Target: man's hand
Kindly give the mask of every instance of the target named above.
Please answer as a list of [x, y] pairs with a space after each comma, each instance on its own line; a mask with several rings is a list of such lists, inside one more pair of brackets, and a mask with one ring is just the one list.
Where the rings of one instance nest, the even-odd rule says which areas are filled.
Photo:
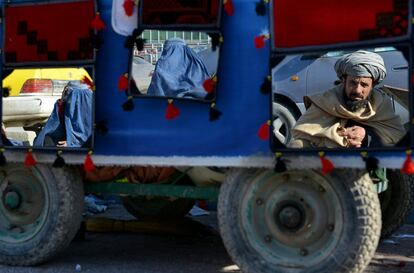
[[348, 141], [349, 147], [353, 147], [360, 148], [365, 137], [366, 133], [365, 129], [363, 127], [357, 126], [351, 126], [353, 127], [345, 128], [343, 131], [339, 132], [339, 135], [345, 137]]

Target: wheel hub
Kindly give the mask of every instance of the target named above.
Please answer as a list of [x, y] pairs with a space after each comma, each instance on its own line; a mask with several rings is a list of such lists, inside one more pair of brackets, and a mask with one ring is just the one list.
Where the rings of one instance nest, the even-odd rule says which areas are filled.
[[42, 178], [35, 169], [31, 170], [24, 168], [18, 168], [14, 167], [6, 174], [1, 184], [0, 195], [0, 246], [3, 242], [12, 243], [23, 242], [33, 237], [41, 228], [45, 221], [48, 209], [48, 204], [46, 187]]
[[8, 191], [4, 196], [4, 205], [9, 209], [13, 210], [19, 208], [21, 204], [21, 198], [18, 192], [14, 191]]
[[246, 195], [242, 199], [242, 211], [246, 212], [242, 217], [241, 222], [251, 245], [260, 252], [264, 250], [265, 256], [272, 260], [276, 259], [289, 264], [302, 265], [317, 264], [322, 260], [331, 255], [331, 251], [336, 245], [343, 226], [340, 211], [341, 205], [337, 193], [325, 177], [311, 171], [306, 172], [288, 172], [281, 174], [275, 174], [271, 172], [266, 172], [256, 178], [245, 191]]
[[301, 229], [300, 228], [304, 221], [304, 216], [301, 210], [298, 206], [294, 205], [286, 205], [276, 212], [275, 218], [277, 225], [278, 223], [281, 227], [290, 231], [295, 231], [299, 229]]

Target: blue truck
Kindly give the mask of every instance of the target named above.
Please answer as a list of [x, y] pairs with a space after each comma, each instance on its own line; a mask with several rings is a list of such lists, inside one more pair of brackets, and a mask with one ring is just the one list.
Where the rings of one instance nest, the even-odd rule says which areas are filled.
[[[179, 200], [197, 199], [218, 200], [218, 218], [221, 236], [228, 253], [243, 272], [362, 272], [374, 254], [380, 237], [388, 235], [402, 225], [411, 208], [414, 192], [410, 176], [414, 171], [411, 160], [412, 134], [412, 78], [412, 2], [407, 0], [362, 1], [208, 0], [10, 0], [1, 2], [2, 79], [17, 69], [66, 68], [84, 68], [90, 76], [69, 83], [59, 95], [47, 121], [20, 125], [23, 132], [30, 132], [34, 139], [18, 139], [20, 134], [8, 135], [9, 128], [2, 128], [0, 158], [0, 263], [13, 266], [28, 266], [46, 262], [70, 243], [79, 228], [82, 218], [84, 192], [122, 195], [127, 209], [138, 217], [151, 210], [143, 196], [151, 196], [164, 206], [177, 209], [182, 216], [192, 202], [170, 204], [169, 196]], [[275, 79], [296, 82], [302, 80], [292, 72], [304, 69], [309, 65], [302, 61], [302, 67], [289, 68], [289, 56], [300, 54], [311, 59], [333, 51], [380, 47], [397, 48], [406, 62], [404, 84], [388, 87], [388, 94], [408, 111], [405, 141], [394, 147], [335, 149], [288, 149], [276, 134], [274, 121], [281, 119], [277, 132], [289, 130], [300, 113], [295, 102], [273, 92]], [[105, 170], [136, 168], [146, 171], [152, 168], [181, 170], [152, 183], [128, 180], [121, 183], [114, 180], [87, 183], [85, 176]], [[29, 100], [28, 107], [41, 107], [43, 79], [33, 79], [33, 92], [20, 94]], [[284, 111], [295, 118], [291, 123], [279, 114]], [[272, 73], [279, 64], [287, 65], [289, 69]], [[2, 86], [3, 98], [8, 95], [8, 86]]]

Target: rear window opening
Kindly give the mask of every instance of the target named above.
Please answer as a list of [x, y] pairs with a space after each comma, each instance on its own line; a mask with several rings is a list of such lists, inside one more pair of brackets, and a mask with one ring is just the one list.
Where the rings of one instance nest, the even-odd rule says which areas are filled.
[[[386, 72], [385, 78], [377, 84], [372, 77], [367, 77], [372, 83], [372, 89], [367, 98], [357, 98], [351, 89], [352, 79], [348, 76], [339, 79], [335, 65], [340, 60], [360, 49], [306, 53], [300, 54], [291, 54], [272, 58], [274, 65], [271, 70], [272, 78], [273, 115], [272, 128], [272, 150], [289, 149], [314, 149], [318, 150], [331, 149], [369, 149], [406, 148], [410, 146], [411, 140], [411, 114], [409, 70], [410, 51], [408, 47], [398, 47], [388, 46], [384, 47], [363, 48], [366, 52], [378, 54], [384, 61]], [[361, 144], [355, 144], [351, 131], [355, 126], [364, 128], [365, 137], [357, 140]]]
[[[2, 120], [2, 136], [6, 146], [33, 146], [36, 139], [50, 120], [54, 120], [58, 122], [68, 121], [64, 116], [65, 110], [60, 102], [64, 100], [67, 95], [65, 91], [70, 84], [79, 84], [90, 90], [89, 98], [92, 98], [92, 89], [86, 83], [93, 83], [93, 67], [87, 67], [40, 68], [8, 69], [3, 69], [2, 91], [3, 95]], [[91, 121], [87, 123], [92, 125], [92, 104], [91, 101], [80, 113], [90, 116], [84, 120]], [[42, 146], [57, 146], [52, 141]], [[86, 143], [79, 143], [78, 148]]]

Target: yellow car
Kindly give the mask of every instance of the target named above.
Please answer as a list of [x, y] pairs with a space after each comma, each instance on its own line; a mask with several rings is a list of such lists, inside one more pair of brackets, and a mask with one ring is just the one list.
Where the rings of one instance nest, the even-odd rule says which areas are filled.
[[[28, 88], [22, 91], [29, 90], [35, 91], [31, 93], [36, 93], [36, 85], [38, 85], [39, 91], [38, 93], [48, 93], [46, 92], [42, 92], [41, 88], [49, 81], [51, 85], [54, 81], [60, 81], [81, 80], [85, 76], [91, 79], [87, 71], [83, 68], [34, 68], [30, 69], [14, 69], [3, 81], [3, 87], [7, 87], [10, 88], [10, 96], [18, 96], [22, 90], [23, 87]], [[58, 90], [51, 89], [52, 93], [54, 90], [58, 94]], [[40, 83], [43, 83], [43, 86], [40, 86]]]

